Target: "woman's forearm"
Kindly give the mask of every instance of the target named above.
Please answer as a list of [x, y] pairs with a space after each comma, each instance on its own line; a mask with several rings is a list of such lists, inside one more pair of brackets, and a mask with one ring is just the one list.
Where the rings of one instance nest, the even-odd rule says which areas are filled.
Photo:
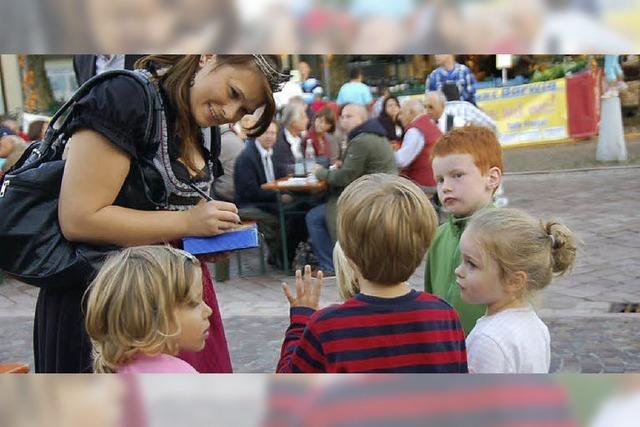
[[67, 221], [62, 218], [60, 222], [65, 236], [68, 240], [96, 244], [113, 244], [121, 246], [133, 246], [158, 243], [179, 239], [190, 234], [189, 212], [181, 211], [142, 211], [115, 206], [107, 206], [89, 215], [73, 218]]

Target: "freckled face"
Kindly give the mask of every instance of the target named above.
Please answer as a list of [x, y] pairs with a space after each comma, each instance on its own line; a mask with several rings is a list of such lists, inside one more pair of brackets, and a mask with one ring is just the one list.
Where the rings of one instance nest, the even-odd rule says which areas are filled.
[[487, 176], [483, 175], [475, 164], [470, 154], [451, 154], [444, 156], [437, 156], [431, 161], [437, 186], [438, 196], [445, 210], [457, 217], [466, 217], [487, 205], [491, 201], [493, 189], [489, 185]]

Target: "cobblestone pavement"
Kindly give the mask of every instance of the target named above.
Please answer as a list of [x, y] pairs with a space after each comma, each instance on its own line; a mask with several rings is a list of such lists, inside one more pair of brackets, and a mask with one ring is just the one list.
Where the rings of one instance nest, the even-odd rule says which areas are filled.
[[[598, 142], [598, 136], [589, 139], [577, 141], [571, 143], [553, 144], [545, 146], [527, 147], [516, 147], [505, 149], [503, 153], [505, 172], [512, 172], [565, 169], [574, 169], [598, 166], [603, 166], [602, 162], [595, 161]], [[625, 136], [628, 155], [628, 162], [606, 162], [607, 165], [640, 164], [640, 132]]]
[[[578, 264], [570, 275], [553, 283], [536, 297], [534, 304], [543, 319], [549, 326], [552, 338], [552, 372], [640, 372], [640, 314], [609, 314], [611, 303], [627, 303], [640, 302], [640, 198], [640, 168], [631, 167], [577, 172], [522, 175], [505, 175], [504, 184], [510, 206], [522, 208], [534, 214], [563, 221], [579, 235], [583, 242]], [[216, 283], [217, 292], [235, 372], [273, 372], [287, 322], [287, 305], [279, 283], [285, 278], [279, 273], [268, 269], [267, 275], [238, 278], [235, 257], [231, 264], [231, 280]], [[0, 361], [32, 361], [31, 328], [37, 290], [28, 286], [12, 283], [0, 284]], [[248, 251], [242, 255], [243, 272], [258, 272], [257, 252]], [[337, 301], [336, 279], [330, 278], [325, 283], [322, 305]], [[411, 285], [419, 290], [422, 286], [424, 270], [420, 268], [410, 279]]]

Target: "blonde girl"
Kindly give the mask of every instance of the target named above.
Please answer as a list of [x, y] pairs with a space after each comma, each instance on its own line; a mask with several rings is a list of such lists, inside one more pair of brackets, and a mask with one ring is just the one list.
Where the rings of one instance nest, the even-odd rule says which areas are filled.
[[166, 246], [139, 246], [125, 249], [108, 259], [87, 291], [86, 328], [93, 347], [93, 368], [96, 373], [120, 372], [125, 373], [196, 373], [195, 369], [185, 361], [174, 356], [180, 351], [201, 351], [209, 332], [209, 317], [213, 311], [202, 299], [202, 281], [200, 263], [196, 258], [183, 251]]
[[470, 304], [482, 304], [487, 306], [486, 314], [480, 318], [466, 340], [469, 371], [477, 373], [548, 373], [550, 363], [550, 338], [548, 329], [527, 301], [531, 294], [546, 287], [554, 277], [561, 276], [571, 269], [574, 264], [576, 255], [576, 241], [572, 232], [558, 221], [542, 222], [521, 211], [513, 209], [486, 209], [474, 215], [460, 240], [461, 262], [455, 272], [462, 299]]
[[342, 249], [339, 242], [336, 242], [333, 253], [333, 262], [335, 269], [336, 277], [338, 284], [338, 290], [340, 298], [345, 301], [353, 297], [360, 292], [358, 280], [354, 271]]

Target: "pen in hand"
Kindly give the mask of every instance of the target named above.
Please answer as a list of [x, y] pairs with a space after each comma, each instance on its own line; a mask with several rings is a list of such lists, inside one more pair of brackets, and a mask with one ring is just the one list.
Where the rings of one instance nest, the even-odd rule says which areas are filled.
[[[206, 200], [209, 201], [214, 201], [214, 199], [208, 194], [196, 186], [193, 182], [189, 182], [188, 185], [201, 196]], [[238, 224], [241, 224], [241, 221], [239, 221]]]
[[214, 199], [209, 195], [199, 188], [192, 182], [189, 182], [188, 185], [201, 196], [208, 201], [213, 201]]

